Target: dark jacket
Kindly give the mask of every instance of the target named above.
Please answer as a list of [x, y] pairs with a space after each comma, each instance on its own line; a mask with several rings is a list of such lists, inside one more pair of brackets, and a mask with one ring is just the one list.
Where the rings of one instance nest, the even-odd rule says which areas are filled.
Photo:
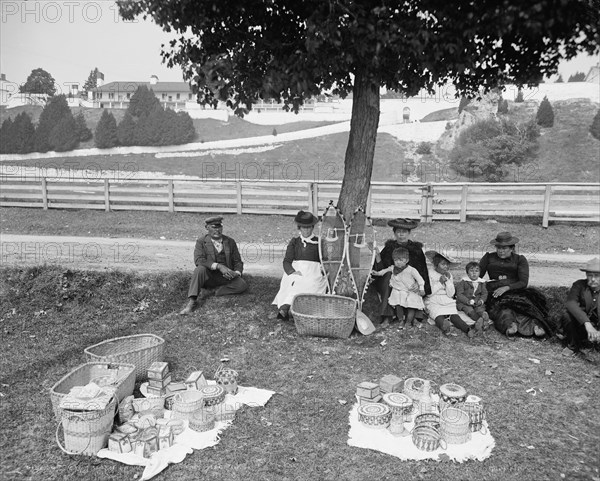
[[[287, 247], [283, 262], [283, 266], [285, 273], [289, 275], [296, 270], [292, 267], [292, 262], [303, 260], [316, 262], [320, 262], [319, 251], [318, 244], [314, 244], [308, 243], [304, 246], [300, 237], [293, 237], [290, 241]], [[318, 241], [318, 237], [314, 236], [311, 236], [311, 240]]]
[[592, 291], [587, 284], [587, 279], [582, 279], [574, 282], [567, 296], [566, 307], [567, 312], [581, 324], [588, 322], [590, 322], [595, 310], [595, 319], [600, 318], [600, 306], [597, 302], [595, 306], [593, 303]]
[[529, 280], [529, 268], [527, 259], [523, 256], [513, 252], [509, 258], [505, 259], [500, 259], [494, 251], [493, 253], [485, 253], [479, 262], [480, 270], [480, 275], [482, 279], [487, 272], [491, 281], [488, 283], [487, 288], [490, 292], [500, 287], [508, 286], [512, 290], [526, 288]]
[[479, 282], [477, 285], [477, 289], [475, 290], [471, 281], [470, 282], [464, 279], [456, 284], [456, 294], [457, 304], [471, 306], [470, 300], [474, 300], [476, 305], [480, 299], [485, 305], [488, 293], [484, 282]]
[[423, 244], [419, 242], [408, 240], [406, 244], [399, 244], [394, 238], [386, 241], [384, 248], [380, 254], [381, 262], [376, 262], [374, 266], [374, 270], [381, 270], [393, 265], [392, 253], [396, 247], [405, 247], [409, 252], [409, 265], [417, 270], [425, 282], [425, 295], [431, 295], [431, 289], [426, 260], [423, 250]]
[[[216, 251], [210, 236], [208, 234], [197, 239], [194, 251], [194, 262], [197, 267], [201, 265], [209, 269], [216, 261]], [[243, 263], [236, 243], [233, 239], [224, 235], [222, 236], [223, 250], [226, 260], [225, 264], [228, 268], [241, 273], [243, 272]]]

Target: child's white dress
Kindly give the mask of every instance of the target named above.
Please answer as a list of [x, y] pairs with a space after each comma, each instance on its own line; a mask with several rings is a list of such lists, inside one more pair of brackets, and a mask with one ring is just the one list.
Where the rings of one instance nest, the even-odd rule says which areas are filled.
[[412, 308], [422, 310], [424, 306], [423, 300], [419, 292], [412, 291], [418, 287], [418, 290], [424, 290], [425, 283], [423, 278], [415, 268], [408, 265], [402, 271], [397, 274], [392, 273], [390, 280], [391, 293], [388, 302], [389, 306], [395, 306], [399, 305], [406, 308]]
[[445, 316], [450, 315], [457, 314], [456, 302], [453, 298], [455, 294], [455, 288], [451, 274], [446, 274], [449, 278], [444, 285], [440, 281], [441, 274], [435, 270], [429, 269], [429, 275], [432, 294], [425, 297], [425, 306], [430, 318], [433, 319], [441, 315]]

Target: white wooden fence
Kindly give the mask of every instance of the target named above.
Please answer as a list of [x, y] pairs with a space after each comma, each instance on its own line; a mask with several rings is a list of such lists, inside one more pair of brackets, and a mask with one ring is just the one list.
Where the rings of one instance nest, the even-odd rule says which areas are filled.
[[[118, 210], [151, 210], [171, 212], [200, 212], [276, 214], [293, 215], [300, 209], [308, 209], [317, 214], [323, 212], [329, 201], [338, 199], [341, 182], [222, 180], [132, 179], [90, 179], [80, 178], [54, 179], [45, 177], [29, 178], [12, 178], [5, 176], [0, 179], [0, 207], [25, 207], [40, 208]], [[427, 222], [438, 220], [455, 220], [464, 222], [469, 218], [495, 218], [505, 216], [539, 218], [545, 228], [553, 221], [600, 222], [600, 183], [431, 183], [413, 184], [388, 182], [373, 182], [366, 208], [369, 215], [374, 218], [411, 217]]]

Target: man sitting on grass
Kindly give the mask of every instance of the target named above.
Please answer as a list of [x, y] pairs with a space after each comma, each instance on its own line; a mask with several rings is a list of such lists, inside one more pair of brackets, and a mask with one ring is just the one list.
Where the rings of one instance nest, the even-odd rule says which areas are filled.
[[586, 355], [579, 350], [585, 340], [595, 343], [600, 342], [600, 327], [599, 323], [600, 311], [600, 258], [593, 258], [581, 270], [585, 272], [586, 279], [578, 280], [573, 284], [568, 295], [566, 305], [566, 311], [561, 320], [567, 345], [563, 351], [564, 356], [575, 356], [586, 359]]
[[180, 315], [187, 315], [193, 312], [198, 306], [198, 297], [203, 300], [214, 294], [218, 296], [237, 294], [245, 291], [249, 287], [242, 277], [243, 263], [236, 243], [233, 239], [222, 234], [222, 216], [215, 216], [206, 219], [205, 224], [208, 234], [197, 239], [194, 252], [194, 260], [196, 267], [192, 276], [188, 292], [188, 302], [184, 309], [180, 311]]

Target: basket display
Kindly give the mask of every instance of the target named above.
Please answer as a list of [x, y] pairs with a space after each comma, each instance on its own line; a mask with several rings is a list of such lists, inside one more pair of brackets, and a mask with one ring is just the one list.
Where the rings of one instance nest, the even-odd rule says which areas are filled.
[[154, 334], [139, 334], [107, 340], [84, 349], [86, 355], [90, 361], [118, 362], [134, 364], [135, 368], [136, 378], [138, 381], [146, 378], [148, 369], [153, 362], [159, 362], [163, 361], [164, 353], [164, 339]]
[[392, 417], [392, 413], [390, 409], [387, 405], [378, 403], [370, 403], [359, 406], [358, 411], [358, 420], [364, 425], [371, 428], [387, 428], [389, 425]]
[[53, 411], [57, 420], [61, 420], [61, 410], [59, 407], [61, 401], [71, 390], [74, 386], [85, 386], [91, 382], [107, 376], [107, 372], [114, 373], [114, 381], [110, 386], [116, 389], [115, 394], [119, 402], [133, 393], [135, 382], [135, 367], [133, 364], [121, 363], [90, 362], [81, 365], [70, 372], [57, 382], [50, 390], [50, 395]]
[[197, 432], [205, 432], [211, 430], [215, 427], [216, 421], [215, 415], [208, 411], [202, 410], [198, 410], [190, 417], [189, 422], [189, 428]]
[[293, 300], [290, 311], [293, 317], [298, 334], [309, 336], [343, 338], [348, 338], [354, 328], [357, 308], [356, 300], [342, 296], [315, 294], [299, 294]]
[[204, 396], [198, 391], [187, 391], [178, 393], [173, 396], [172, 413], [172, 418], [177, 419], [190, 419], [193, 413], [203, 408], [205, 404]]
[[[111, 400], [103, 410], [95, 411], [73, 411], [60, 409], [61, 415], [61, 423], [57, 424], [56, 435], [56, 441], [61, 450], [68, 454], [93, 456], [97, 454], [101, 449], [107, 446], [109, 436], [111, 432], [116, 412], [117, 402], [113, 396]], [[64, 447], [59, 438], [59, 432], [61, 425], [64, 433]]]

